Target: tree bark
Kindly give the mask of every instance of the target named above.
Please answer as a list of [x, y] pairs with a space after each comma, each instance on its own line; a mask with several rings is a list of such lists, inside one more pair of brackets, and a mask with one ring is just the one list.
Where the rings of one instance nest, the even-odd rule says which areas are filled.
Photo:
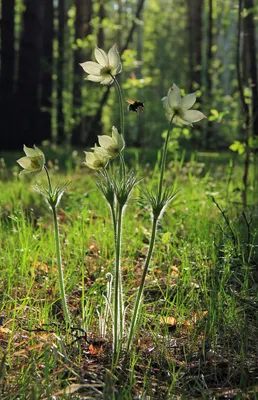
[[14, 0], [2, 0], [1, 21], [1, 63], [0, 86], [0, 120], [1, 142], [1, 148], [8, 149], [11, 143], [10, 139], [10, 130], [12, 129], [12, 125], [14, 109], [13, 105], [14, 75], [15, 52], [14, 47]]
[[196, 90], [197, 87], [200, 87], [201, 83], [201, 77], [202, 55], [202, 18], [203, 0], [187, 0], [188, 12], [188, 17], [189, 39], [189, 64], [191, 80], [191, 87], [188, 89], [191, 91]]
[[253, 0], [244, 0], [244, 6], [247, 11], [247, 15], [244, 20], [244, 25], [246, 48], [248, 55], [246, 62], [248, 63], [246, 70], [248, 74], [248, 77], [251, 81], [250, 85], [252, 93], [252, 130], [254, 136], [258, 136], [258, 93], [257, 70], [256, 43], [255, 29], [253, 15], [253, 11], [250, 11], [250, 9], [254, 10], [254, 4]]
[[[82, 85], [84, 73], [82, 69], [79, 64], [84, 61], [85, 54], [82, 50], [82, 47], [76, 43], [76, 49], [74, 53], [74, 74], [73, 97], [73, 108], [74, 112], [73, 116], [75, 123], [72, 134], [72, 145], [78, 145], [82, 144], [84, 126], [82, 112]], [[90, 23], [92, 15], [92, 0], [76, 0], [75, 4], [76, 6], [75, 34], [75, 41], [78, 39], [83, 39], [87, 37], [92, 31]]]
[[52, 80], [53, 70], [53, 51], [54, 29], [54, 13], [53, 0], [45, 0], [44, 20], [43, 45], [43, 57], [41, 61], [42, 66], [41, 83], [41, 102], [40, 119], [40, 123], [38, 132], [40, 141], [47, 140], [51, 140], [52, 134], [51, 114], [52, 104], [52, 96], [53, 84]]
[[65, 33], [67, 18], [67, 7], [66, 0], [59, 0], [58, 5], [58, 30], [57, 34], [58, 38], [58, 47], [57, 70], [57, 142], [62, 144], [65, 140], [65, 123], [63, 97], [64, 87], [64, 83], [65, 51]]
[[41, 63], [40, 57], [42, 53], [44, 5], [42, 1], [36, 2], [33, 0], [26, 0], [25, 5], [26, 7], [23, 18], [23, 31], [21, 36], [19, 58], [19, 66], [16, 97], [16, 125], [12, 139], [12, 148], [20, 148], [24, 143], [28, 146], [39, 143], [40, 139], [37, 135], [39, 121], [40, 107], [40, 73]]

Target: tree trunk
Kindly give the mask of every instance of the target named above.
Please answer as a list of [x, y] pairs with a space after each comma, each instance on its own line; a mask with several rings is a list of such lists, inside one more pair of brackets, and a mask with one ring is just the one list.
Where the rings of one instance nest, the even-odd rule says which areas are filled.
[[100, 0], [99, 5], [98, 18], [99, 16], [99, 25], [97, 39], [98, 47], [103, 48], [104, 48], [104, 30], [102, 24], [103, 20], [105, 17], [105, 13], [104, 0]]
[[251, 85], [250, 83], [252, 94], [252, 127], [253, 135], [258, 136], [258, 97], [257, 66], [255, 34], [255, 29], [253, 15], [253, 11], [250, 11], [250, 9], [254, 10], [254, 5], [253, 0], [244, 0], [244, 8], [248, 11], [246, 16], [244, 20], [244, 26], [245, 36], [246, 50], [248, 54], [246, 61], [248, 63], [246, 70], [248, 74], [248, 77], [251, 81]]
[[14, 39], [14, 0], [2, 0], [1, 21], [1, 63], [0, 86], [0, 121], [1, 143], [1, 148], [8, 149], [11, 142], [9, 139], [12, 126], [14, 108], [12, 104], [13, 100], [14, 78], [14, 64], [15, 60]]
[[201, 84], [201, 77], [202, 55], [202, 18], [203, 0], [187, 0], [188, 12], [189, 41], [189, 64], [191, 80], [191, 84], [190, 91], [196, 90]]
[[40, 89], [40, 67], [41, 69], [40, 57], [42, 53], [43, 33], [44, 2], [31, 0], [26, 0], [25, 5], [26, 7], [23, 18], [23, 30], [20, 43], [19, 64], [16, 99], [16, 129], [12, 139], [14, 148], [21, 147], [24, 143], [28, 146], [39, 143], [40, 140], [37, 136], [39, 122], [40, 108], [40, 99], [39, 95]]
[[[206, 75], [206, 104], [210, 106], [212, 103], [212, 62], [213, 54], [212, 56], [213, 34], [213, 0], [208, 0], [208, 17], [207, 40], [207, 44], [206, 59], [207, 59], [205, 75]], [[206, 141], [205, 145], [206, 149], [210, 148], [211, 143], [213, 136], [214, 138], [213, 131], [213, 125], [212, 121], [208, 121], [207, 126], [205, 132], [205, 137]]]
[[65, 57], [65, 33], [67, 17], [67, 7], [66, 0], [59, 0], [58, 5], [58, 47], [57, 70], [57, 142], [60, 143], [64, 142], [65, 138], [65, 127], [64, 108], [63, 95], [64, 89]]
[[[78, 145], [82, 144], [82, 140], [84, 127], [82, 112], [82, 85], [84, 73], [82, 69], [79, 64], [85, 60], [85, 53], [82, 49], [81, 45], [76, 42], [76, 49], [74, 53], [74, 74], [73, 97], [73, 108], [75, 125], [72, 134], [72, 145]], [[76, 0], [76, 9], [75, 32], [75, 40], [79, 39], [83, 39], [87, 37], [92, 31], [90, 23], [92, 15], [92, 0]]]
[[53, 71], [53, 50], [54, 28], [54, 13], [53, 0], [45, 0], [44, 21], [43, 44], [43, 57], [41, 61], [42, 66], [41, 83], [41, 102], [40, 119], [40, 123], [38, 133], [40, 141], [47, 140], [51, 140], [52, 126], [51, 122], [51, 118], [52, 100], [51, 101], [53, 85], [52, 79]]

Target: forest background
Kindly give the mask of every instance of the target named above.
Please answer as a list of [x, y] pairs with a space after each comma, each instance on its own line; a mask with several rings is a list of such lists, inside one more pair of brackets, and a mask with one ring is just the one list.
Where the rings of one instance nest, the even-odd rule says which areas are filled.
[[200, 108], [208, 117], [207, 122], [190, 129], [173, 129], [172, 146], [176, 150], [179, 145], [191, 149], [219, 150], [226, 149], [235, 142], [234, 149], [241, 153], [248, 147], [255, 148], [258, 133], [257, 48], [257, 1], [251, 0], [102, 0], [1, 0], [1, 60], [0, 83], [0, 116], [1, 150], [20, 149], [25, 142], [27, 146], [49, 142], [58, 144], [89, 147], [95, 143], [97, 134], [109, 132], [112, 125], [118, 122], [119, 112], [114, 88], [95, 84], [84, 80], [86, 75], [78, 63], [91, 60], [96, 45], [107, 50], [116, 42], [122, 58], [124, 73], [119, 77], [125, 97], [144, 101], [146, 111], [138, 115], [129, 111], [126, 115], [127, 146], [156, 147], [161, 143], [162, 132], [167, 128], [160, 100], [174, 82], [187, 93], [198, 90]]

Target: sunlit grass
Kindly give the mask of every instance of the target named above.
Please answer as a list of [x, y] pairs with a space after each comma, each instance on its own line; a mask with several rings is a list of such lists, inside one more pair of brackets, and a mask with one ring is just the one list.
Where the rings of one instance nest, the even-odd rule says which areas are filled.
[[[147, 279], [138, 332], [129, 359], [125, 359], [113, 376], [106, 372], [110, 367], [110, 331], [105, 340], [100, 339], [98, 312], [103, 311], [105, 304], [103, 295], [106, 290], [106, 273], [113, 270], [113, 233], [111, 228], [109, 211], [94, 183], [93, 174], [71, 162], [68, 173], [52, 170], [55, 181], [73, 180], [60, 204], [59, 216], [62, 252], [68, 301], [74, 328], [83, 328], [87, 335], [76, 329], [67, 338], [59, 297], [52, 222], [46, 202], [32, 189], [36, 180], [19, 179], [16, 170], [1, 177], [0, 189], [1, 225], [0, 229], [1, 255], [0, 299], [1, 303], [0, 350], [0, 376], [3, 399], [70, 398], [83, 398], [83, 394], [96, 398], [112, 399], [112, 392], [120, 399], [134, 399], [136, 395], [168, 398], [174, 394], [207, 397], [221, 388], [231, 388], [237, 396], [237, 390], [255, 391], [255, 353], [257, 349], [257, 209], [254, 205], [245, 210], [249, 228], [242, 214], [241, 197], [238, 189], [241, 185], [240, 166], [234, 168], [229, 187], [226, 163], [207, 166], [195, 158], [181, 162], [180, 157], [177, 163], [172, 163], [167, 167], [166, 182], [180, 190], [176, 198], [168, 208], [159, 226], [157, 242]], [[132, 196], [124, 218], [122, 268], [128, 302], [126, 324], [128, 324], [150, 237], [150, 211], [139, 201], [140, 185]], [[81, 395], [75, 391], [73, 396], [64, 391], [75, 384], [82, 384]], [[152, 168], [145, 167], [143, 173], [146, 182], [152, 185]], [[226, 211], [230, 224], [230, 228], [213, 200], [213, 196], [221, 208]], [[255, 198], [251, 188], [249, 196], [253, 205]], [[35, 179], [44, 182], [43, 174]]]

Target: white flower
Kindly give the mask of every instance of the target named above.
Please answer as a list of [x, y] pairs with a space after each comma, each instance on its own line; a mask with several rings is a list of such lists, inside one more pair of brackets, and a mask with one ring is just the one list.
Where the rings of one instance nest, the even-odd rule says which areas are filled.
[[94, 151], [98, 153], [103, 151], [103, 150], [108, 154], [109, 158], [114, 158], [121, 152], [125, 145], [124, 139], [122, 135], [120, 135], [116, 127], [112, 126], [112, 137], [107, 135], [99, 135], [98, 137], [99, 145], [102, 147], [98, 148], [94, 148]]
[[166, 111], [167, 118], [171, 121], [172, 116], [175, 115], [173, 122], [175, 123], [179, 123], [192, 126], [192, 124], [201, 120], [206, 117], [202, 112], [195, 110], [188, 110], [193, 106], [196, 101], [196, 93], [192, 93], [181, 98], [180, 89], [174, 84], [169, 90], [167, 96], [162, 98], [163, 105]]
[[84, 71], [89, 74], [86, 79], [95, 82], [99, 82], [105, 85], [111, 84], [113, 81], [113, 77], [120, 73], [122, 70], [122, 66], [119, 54], [115, 44], [108, 52], [108, 54], [103, 50], [97, 47], [96, 48], [94, 53], [97, 62], [88, 61], [80, 64]]
[[43, 152], [38, 148], [34, 145], [34, 150], [33, 148], [29, 148], [24, 145], [23, 149], [26, 155], [26, 156], [21, 158], [17, 160], [17, 163], [23, 168], [25, 169], [20, 172], [20, 175], [27, 174], [36, 174], [42, 171], [43, 168], [45, 163], [45, 157]]
[[85, 152], [86, 157], [85, 164], [86, 165], [90, 168], [95, 170], [99, 170], [105, 168], [107, 164], [109, 158], [98, 154], [95, 152]]

